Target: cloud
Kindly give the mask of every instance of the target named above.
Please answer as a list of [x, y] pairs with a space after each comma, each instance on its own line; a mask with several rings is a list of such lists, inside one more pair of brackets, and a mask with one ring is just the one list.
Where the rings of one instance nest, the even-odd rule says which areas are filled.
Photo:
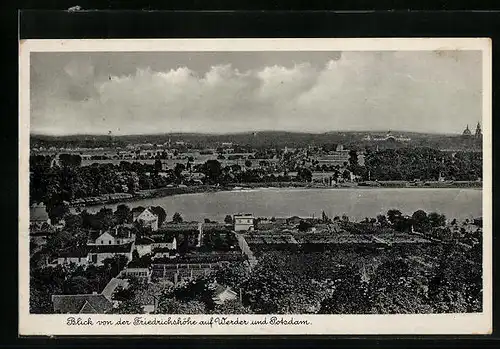
[[307, 63], [296, 64], [288, 67], [275, 65], [240, 71], [229, 64], [212, 66], [207, 72], [194, 71], [185, 66], [163, 71], [141, 68], [128, 75], [97, 75], [91, 61], [68, 63], [63, 69], [65, 74], [51, 81], [43, 91], [34, 91], [32, 110], [32, 131], [56, 134], [79, 133], [106, 133], [110, 130], [116, 134], [180, 132], [236, 132], [269, 129], [318, 132], [337, 130], [401, 129], [428, 132], [454, 132], [462, 128], [464, 124], [478, 121], [481, 116], [481, 78], [480, 54], [463, 52], [446, 55], [429, 52], [344, 52], [340, 59], [327, 61], [321, 68]]

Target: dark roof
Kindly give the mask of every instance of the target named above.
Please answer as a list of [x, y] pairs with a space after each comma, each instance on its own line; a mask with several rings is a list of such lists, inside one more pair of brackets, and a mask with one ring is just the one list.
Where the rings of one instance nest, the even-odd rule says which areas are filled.
[[69, 258], [73, 257], [74, 258], [85, 257], [87, 256], [89, 251], [87, 246], [78, 246], [60, 252], [57, 257], [62, 257]]
[[172, 243], [175, 237], [174, 235], [166, 234], [155, 234], [149, 236], [153, 241], [153, 243]]
[[127, 253], [131, 251], [133, 242], [128, 242], [130, 243], [118, 245], [97, 245], [89, 246], [89, 253]]
[[198, 231], [198, 222], [185, 222], [183, 223], [166, 223], [162, 225], [161, 230], [164, 231], [170, 232], [191, 231]]
[[157, 253], [170, 252], [170, 249], [166, 247], [161, 247], [163, 248], [155, 248], [153, 251], [153, 253]]
[[104, 231], [99, 231], [93, 230], [89, 232], [89, 239], [91, 240], [95, 240], [102, 235], [102, 234], [107, 233], [114, 237], [115, 238], [128, 238], [130, 234], [134, 233], [132, 228], [128, 226], [123, 225], [121, 226], [116, 226], [115, 228]]
[[147, 237], [142, 237], [138, 239], [136, 239], [136, 245], [148, 245], [156, 241], [151, 238]]
[[215, 222], [212, 222], [208, 223], [203, 223], [202, 228], [204, 229], [202, 230], [219, 229], [227, 229], [227, 224], [223, 223]]
[[52, 295], [53, 308], [55, 313], [64, 314], [93, 313], [102, 314], [109, 312], [112, 308], [112, 304], [103, 294], [82, 294], [78, 295]]
[[147, 208], [144, 207], [135, 207], [131, 209], [131, 210], [132, 213], [136, 213], [140, 214], [141, 213]]

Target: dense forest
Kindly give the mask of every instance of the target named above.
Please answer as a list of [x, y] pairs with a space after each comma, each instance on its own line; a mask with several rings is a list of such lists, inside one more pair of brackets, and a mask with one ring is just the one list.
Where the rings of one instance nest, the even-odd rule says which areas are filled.
[[441, 176], [448, 180], [467, 181], [474, 181], [482, 177], [482, 152], [455, 152], [457, 153], [444, 152], [430, 148], [403, 148], [399, 149], [390, 149], [374, 152], [369, 152], [365, 159], [365, 168], [361, 170], [365, 178], [370, 171], [370, 178], [380, 180], [406, 180], [411, 181], [416, 179], [425, 180], [437, 180]]

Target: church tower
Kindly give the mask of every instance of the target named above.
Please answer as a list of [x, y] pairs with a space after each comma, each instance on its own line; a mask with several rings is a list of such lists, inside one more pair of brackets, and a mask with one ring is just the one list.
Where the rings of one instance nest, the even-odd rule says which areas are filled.
[[475, 137], [477, 138], [481, 138], [482, 136], [482, 132], [480, 123], [478, 122], [475, 133]]
[[468, 124], [466, 128], [463, 132], [463, 135], [466, 136], [470, 136], [471, 134], [471, 132], [468, 126]]

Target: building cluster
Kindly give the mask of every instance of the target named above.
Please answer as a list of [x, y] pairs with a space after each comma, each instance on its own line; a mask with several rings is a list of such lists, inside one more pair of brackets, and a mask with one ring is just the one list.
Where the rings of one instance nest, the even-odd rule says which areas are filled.
[[[350, 222], [346, 216], [330, 219], [323, 213], [321, 217], [260, 218], [250, 213], [233, 214], [222, 223], [212, 221], [198, 222], [180, 222], [166, 221], [161, 224], [155, 210], [150, 207], [133, 211], [133, 223], [117, 225], [104, 231], [89, 231], [87, 243], [58, 252], [57, 257], [47, 262], [47, 267], [66, 266], [103, 266], [111, 259], [122, 260], [119, 274], [112, 278], [102, 291], [89, 294], [63, 295], [52, 295], [54, 313], [107, 313], [120, 304], [112, 298], [117, 287], [127, 288], [129, 278], [135, 277], [149, 283], [165, 282], [178, 285], [209, 274], [223, 266], [242, 262], [251, 270], [258, 262], [258, 258], [267, 252], [279, 250], [312, 252], [343, 251], [354, 249], [373, 250], [422, 248], [442, 241], [413, 230], [406, 232], [395, 231], [391, 226], [374, 219], [361, 222]], [[448, 224], [453, 234], [471, 238], [471, 245], [480, 238], [479, 221], [458, 224], [454, 221]], [[219, 304], [238, 297], [237, 292], [223, 285], [216, 285], [214, 301]], [[31, 237], [39, 246], [44, 244], [37, 229], [31, 229]], [[146, 311], [154, 311], [154, 304], [144, 304]], [[189, 248], [180, 254], [182, 246]], [[42, 222], [46, 227], [49, 221]], [[143, 229], [139, 235], [138, 227]], [[40, 223], [40, 219], [32, 224]]]
[[[111, 259], [122, 260], [124, 264], [118, 266], [121, 270], [100, 293], [69, 295], [52, 295], [54, 313], [101, 313], [111, 311], [117, 304], [112, 298], [113, 291], [119, 286], [126, 286], [127, 279], [134, 277], [150, 283], [161, 281], [177, 285], [211, 273], [217, 268], [232, 262], [242, 260], [236, 240], [230, 242], [229, 251], [205, 251], [208, 247], [203, 245], [203, 235], [213, 233], [220, 239], [226, 239], [229, 232], [253, 225], [253, 217], [234, 215], [234, 224], [210, 222], [165, 222], [159, 227], [159, 217], [150, 207], [142, 210], [134, 210], [133, 223], [117, 225], [105, 231], [88, 231], [88, 242], [58, 252], [54, 259], [46, 261], [46, 267], [67, 266], [76, 266], [86, 268], [90, 266], [101, 266]], [[50, 226], [50, 220], [46, 219], [37, 218], [32, 221], [31, 242], [36, 241], [36, 245], [43, 246], [56, 231], [44, 229], [34, 229], [43, 220], [44, 228]], [[218, 305], [226, 300], [236, 298], [236, 292], [222, 285], [216, 285], [214, 302]], [[194, 240], [188, 255], [179, 255], [180, 244]], [[137, 226], [147, 232], [137, 236]]]
[[467, 125], [465, 129], [462, 134], [462, 135], [466, 137], [470, 137], [481, 138], [482, 136], [482, 131], [480, 123], [478, 121], [474, 135], [469, 128], [469, 125]]
[[411, 138], [403, 136], [404, 135], [395, 135], [390, 131], [389, 131], [384, 135], [382, 136], [378, 135], [373, 135], [368, 134], [362, 138], [363, 141], [374, 142], [410, 142]]

